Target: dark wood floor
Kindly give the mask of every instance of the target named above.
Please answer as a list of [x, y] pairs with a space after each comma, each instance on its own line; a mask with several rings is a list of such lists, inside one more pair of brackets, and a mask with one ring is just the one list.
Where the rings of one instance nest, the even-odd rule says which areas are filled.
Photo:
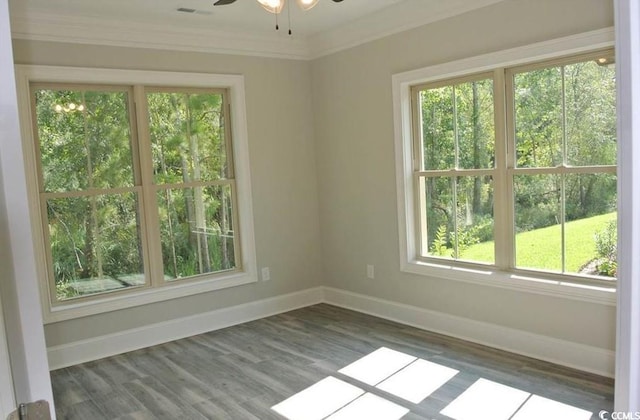
[[[150, 348], [54, 371], [52, 377], [57, 416], [61, 419], [99, 420], [104, 419], [225, 419], [255, 420], [284, 419], [270, 408], [330, 375], [411, 410], [403, 419], [450, 419], [439, 412], [481, 378], [589, 411], [596, 420], [601, 410], [613, 411], [613, 384], [612, 380], [431, 333], [325, 304], [321, 304], [252, 322]], [[341, 374], [337, 371], [382, 347], [387, 348], [458, 370], [458, 374], [417, 405]]]

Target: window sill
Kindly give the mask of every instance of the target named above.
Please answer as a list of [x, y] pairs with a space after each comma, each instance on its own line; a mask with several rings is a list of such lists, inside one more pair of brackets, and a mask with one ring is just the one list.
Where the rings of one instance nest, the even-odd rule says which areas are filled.
[[136, 291], [129, 291], [125, 293], [115, 293], [97, 297], [93, 299], [63, 303], [51, 307], [48, 311], [44, 311], [44, 323], [48, 324], [93, 315], [129, 308], [152, 303], [160, 302], [193, 295], [257, 282], [257, 275], [253, 272], [232, 272], [227, 275], [199, 280], [169, 283], [161, 287], [140, 289]]
[[563, 280], [526, 275], [496, 270], [490, 267], [473, 269], [441, 264], [434, 264], [416, 260], [404, 262], [400, 270], [404, 272], [448, 280], [453, 280], [468, 283], [542, 295], [610, 306], [616, 306], [616, 287], [603, 287], [580, 284]]

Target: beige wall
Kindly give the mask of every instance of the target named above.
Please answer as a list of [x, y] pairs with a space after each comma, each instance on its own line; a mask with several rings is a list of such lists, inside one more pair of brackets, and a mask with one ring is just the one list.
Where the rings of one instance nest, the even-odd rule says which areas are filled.
[[[245, 74], [258, 266], [271, 266], [273, 281], [244, 286], [45, 326], [48, 346], [52, 346], [317, 286], [323, 284], [415, 306], [608, 349], [615, 347], [615, 307], [606, 306], [401, 273], [399, 263], [391, 92], [391, 74], [613, 25], [612, 0], [509, 0], [502, 3], [376, 41], [309, 62], [246, 57], [20, 41], [14, 41], [15, 63]], [[375, 264], [376, 280], [366, 279], [365, 264]]]
[[[324, 280], [326, 285], [424, 308], [613, 350], [615, 341], [615, 307], [575, 301], [402, 273], [400, 269], [397, 218], [391, 74], [592, 30], [613, 26], [613, 2], [608, 0], [510, 0], [501, 3], [428, 25], [315, 60], [312, 64], [316, 149], [318, 165], [324, 272]], [[366, 279], [366, 264], [375, 264], [375, 280]]]
[[272, 280], [129, 309], [47, 325], [45, 329], [48, 347], [195, 314], [321, 285], [320, 241], [311, 98], [310, 63], [302, 61], [104, 47], [36, 42], [14, 41], [14, 55], [16, 64], [30, 64], [223, 73], [244, 74], [245, 81], [254, 218], [258, 267], [270, 266]]

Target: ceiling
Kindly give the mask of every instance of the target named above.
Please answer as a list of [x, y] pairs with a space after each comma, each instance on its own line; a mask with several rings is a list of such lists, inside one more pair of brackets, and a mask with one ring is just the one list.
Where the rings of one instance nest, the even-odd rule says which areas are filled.
[[[238, 0], [234, 5], [214, 6], [212, 0], [9, 0], [13, 38], [111, 45], [270, 56], [299, 59], [314, 58], [384, 36], [505, 0], [345, 0], [340, 3], [322, 0], [312, 10], [304, 12], [291, 3], [291, 35], [286, 34], [289, 27], [287, 9], [279, 17], [280, 31], [275, 30], [275, 16], [267, 12], [254, 0]], [[193, 9], [193, 12], [179, 12], [179, 8]]]

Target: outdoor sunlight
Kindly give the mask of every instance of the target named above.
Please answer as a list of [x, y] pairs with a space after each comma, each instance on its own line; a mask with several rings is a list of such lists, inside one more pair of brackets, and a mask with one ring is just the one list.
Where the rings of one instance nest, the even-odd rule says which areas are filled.
[[480, 379], [469, 387], [457, 398], [446, 407], [441, 413], [450, 417], [456, 420], [508, 420], [528, 398], [530, 394], [526, 392], [504, 385], [484, 379]]
[[[333, 377], [327, 377], [276, 405], [271, 408], [289, 420], [343, 420], [356, 419], [379, 420], [399, 420], [411, 411], [411, 407], [424, 401], [458, 374], [458, 370], [387, 348], [382, 347], [337, 371], [347, 380], [361, 383], [362, 388]], [[440, 413], [454, 420], [535, 420], [552, 417], [567, 420], [587, 420], [591, 418], [591, 412], [483, 378], [479, 378], [448, 404]], [[403, 405], [401, 400], [408, 402]]]
[[334, 414], [327, 418], [327, 420], [345, 420], [364, 419], [373, 420], [377, 419], [382, 420], [398, 420], [408, 413], [410, 410], [371, 393], [367, 393], [354, 401]]
[[272, 407], [272, 409], [290, 420], [319, 420], [325, 418], [355, 399], [364, 393], [364, 390], [332, 377], [327, 377], [284, 401]]
[[396, 351], [383, 347], [339, 370], [339, 373], [343, 374], [369, 385], [374, 386], [417, 359], [418, 358]]
[[561, 418], [565, 420], [590, 420], [592, 413], [575, 407], [542, 397], [511, 387], [481, 378], [472, 385], [444, 409], [440, 413], [457, 420], [536, 420], [548, 417], [553, 413], [553, 418]]
[[377, 385], [377, 388], [416, 404], [418, 404], [447, 382], [456, 375], [458, 371], [441, 365], [424, 360], [419, 359], [414, 362], [394, 375]]

